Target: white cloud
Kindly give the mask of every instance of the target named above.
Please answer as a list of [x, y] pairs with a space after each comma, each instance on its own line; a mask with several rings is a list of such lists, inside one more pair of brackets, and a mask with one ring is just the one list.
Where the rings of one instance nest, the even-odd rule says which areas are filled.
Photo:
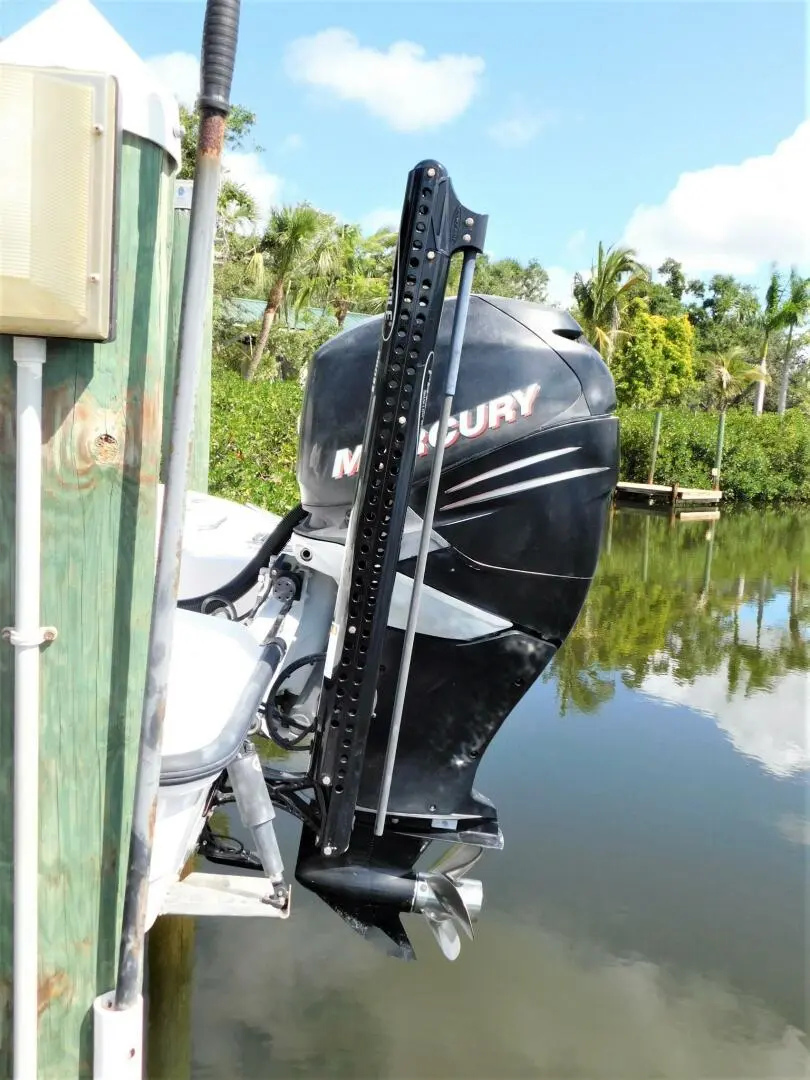
[[682, 174], [671, 192], [659, 206], [637, 206], [625, 230], [623, 242], [635, 248], [643, 261], [654, 266], [670, 255], [682, 261], [688, 273], [723, 272], [750, 276], [773, 261], [783, 264], [810, 264], [810, 214], [807, 207], [807, 185], [810, 172], [810, 121], [804, 121], [790, 137], [780, 142], [771, 154], [749, 158], [736, 165], [722, 165]]
[[565, 249], [569, 255], [579, 256], [582, 253], [587, 236], [585, 229], [580, 228], [571, 235], [566, 242]]
[[174, 52], [153, 57], [145, 61], [157, 77], [175, 97], [178, 103], [189, 109], [193, 109], [199, 92], [200, 81], [199, 58], [191, 54], [182, 52]]
[[373, 233], [382, 228], [398, 231], [401, 217], [401, 209], [378, 208], [367, 214], [360, 222], [363, 231], [367, 233]]
[[282, 183], [281, 178], [267, 169], [260, 154], [226, 150], [223, 155], [223, 172], [235, 182], [243, 185], [256, 202], [259, 213], [258, 227], [262, 228], [268, 219], [271, 209], [278, 204]]
[[565, 309], [570, 308], [573, 303], [572, 286], [574, 271], [558, 265], [554, 265], [545, 268], [549, 278], [547, 290], [548, 302], [553, 305]]
[[356, 37], [345, 29], [332, 28], [291, 42], [286, 49], [285, 70], [293, 81], [309, 85], [346, 100], [363, 104], [372, 114], [384, 120], [396, 131], [413, 132], [435, 128], [461, 115], [472, 101], [485, 66], [482, 58], [463, 54], [443, 54], [428, 60], [424, 47], [412, 42], [399, 40], [385, 50], [362, 46]]
[[488, 133], [495, 142], [506, 148], [514, 148], [527, 145], [556, 120], [556, 114], [550, 110], [539, 112], [530, 109], [519, 100], [513, 106], [511, 111], [496, 123], [490, 126]]

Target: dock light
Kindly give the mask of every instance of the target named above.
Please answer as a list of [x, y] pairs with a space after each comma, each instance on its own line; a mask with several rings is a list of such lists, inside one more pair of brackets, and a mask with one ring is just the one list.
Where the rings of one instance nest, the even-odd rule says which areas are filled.
[[1, 63], [0, 68], [0, 330], [0, 334], [107, 341], [115, 337], [115, 240], [119, 159], [118, 86], [114, 77], [90, 72]]

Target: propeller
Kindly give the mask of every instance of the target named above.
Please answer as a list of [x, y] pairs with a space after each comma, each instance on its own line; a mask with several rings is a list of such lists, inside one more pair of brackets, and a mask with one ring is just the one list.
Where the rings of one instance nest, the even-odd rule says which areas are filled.
[[460, 955], [461, 943], [460, 930], [470, 939], [474, 939], [473, 922], [481, 910], [483, 895], [482, 882], [462, 876], [481, 858], [484, 848], [467, 844], [455, 844], [428, 870], [417, 875], [417, 885], [413, 911], [423, 914], [429, 927], [445, 958], [453, 962]]

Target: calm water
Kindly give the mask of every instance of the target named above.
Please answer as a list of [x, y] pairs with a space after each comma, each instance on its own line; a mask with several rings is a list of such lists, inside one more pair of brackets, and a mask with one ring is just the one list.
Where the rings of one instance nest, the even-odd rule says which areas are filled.
[[[623, 511], [615, 515], [595, 586], [573, 637], [501, 731], [481, 766], [478, 785], [498, 806], [507, 847], [478, 864], [486, 893], [476, 938], [454, 965], [444, 961], [418, 917], [407, 918], [420, 961], [403, 965], [379, 955], [318, 901], [297, 888], [289, 923], [209, 922], [197, 924], [190, 1015], [191, 1060], [176, 1075], [184, 1078], [457, 1078], [491, 1080], [510, 1078], [790, 1078], [808, 1075], [806, 912], [810, 817], [807, 800], [810, 639], [810, 515], [729, 513], [716, 523], [677, 523]], [[289, 865], [293, 865], [297, 828], [284, 831]]]

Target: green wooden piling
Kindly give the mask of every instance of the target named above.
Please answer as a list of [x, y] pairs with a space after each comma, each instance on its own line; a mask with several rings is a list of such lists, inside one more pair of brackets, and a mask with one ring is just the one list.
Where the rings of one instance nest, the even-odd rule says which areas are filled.
[[[162, 456], [161, 461], [161, 481], [165, 483], [165, 472], [168, 456], [171, 431], [171, 414], [175, 378], [181, 307], [189, 235], [191, 199], [194, 182], [187, 180], [176, 180], [175, 185], [172, 250], [170, 274], [166, 361], [164, 391]], [[203, 315], [205, 322], [205, 334], [195, 415], [195, 422], [188, 481], [189, 491], [208, 492], [210, 428], [213, 289], [212, 274], [208, 305]]]
[[[159, 473], [168, 306], [174, 163], [157, 144], [124, 133], [120, 203], [117, 337], [104, 345], [75, 341], [51, 341], [44, 371], [42, 537], [42, 624], [57, 626], [59, 638], [43, 652], [41, 686], [39, 943], [40, 999], [39, 1076], [30, 1080], [61, 1080], [92, 1075], [92, 1002], [114, 987], [151, 610], [156, 538], [156, 494]], [[7, 809], [0, 817], [0, 1076], [11, 1076], [10, 1017], [11, 980], [13, 649], [0, 646], [0, 803]], [[10, 339], [0, 337], [0, 625], [13, 625], [15, 438], [13, 430], [15, 374]]]
[[656, 410], [654, 422], [652, 451], [647, 483], [653, 485], [654, 479], [655, 467], [659, 443], [662, 420], [662, 410]]
[[714, 490], [719, 490], [720, 486], [720, 478], [723, 454], [726, 414], [725, 410], [721, 410], [719, 417], [717, 442], [716, 446], [715, 465], [712, 471], [712, 486]]

